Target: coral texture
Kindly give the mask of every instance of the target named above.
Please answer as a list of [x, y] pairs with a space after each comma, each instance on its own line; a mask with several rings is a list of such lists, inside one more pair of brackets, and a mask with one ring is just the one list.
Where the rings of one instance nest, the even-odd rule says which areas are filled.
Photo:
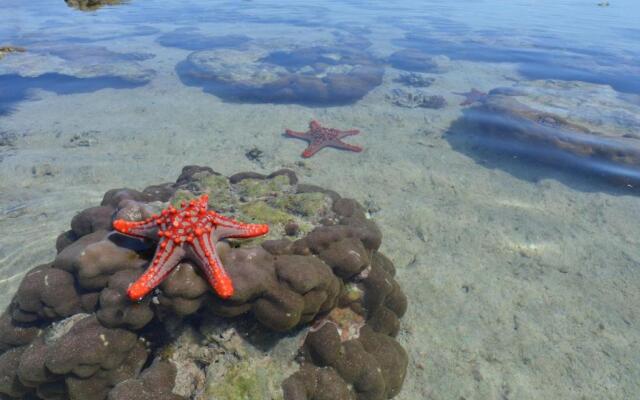
[[[187, 166], [175, 183], [151, 186], [141, 191], [120, 188], [106, 192], [102, 204], [75, 215], [69, 231], [62, 233], [56, 243], [58, 254], [53, 263], [37, 266], [26, 275], [6, 312], [0, 316], [0, 398], [95, 400], [156, 399], [256, 398], [309, 399], [390, 399], [400, 391], [408, 362], [406, 353], [395, 339], [408, 302], [394, 278], [394, 266], [379, 250], [382, 238], [378, 228], [357, 202], [320, 187], [301, 184], [291, 170], [281, 170], [269, 175], [242, 173], [226, 178], [207, 167]], [[126, 293], [153, 259], [155, 245], [112, 231], [113, 220], [145, 221], [169, 205], [210, 200], [209, 210], [248, 222], [267, 221], [271, 228], [266, 236], [239, 240], [218, 240], [214, 247], [236, 290], [227, 298], [216, 296], [194, 257], [183, 257], [156, 288], [140, 302], [133, 302]]]

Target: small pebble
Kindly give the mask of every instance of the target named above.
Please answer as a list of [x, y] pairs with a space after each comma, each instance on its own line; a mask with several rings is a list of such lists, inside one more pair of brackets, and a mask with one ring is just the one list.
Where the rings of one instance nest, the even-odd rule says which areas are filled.
[[299, 226], [296, 222], [292, 221], [290, 221], [285, 225], [284, 230], [285, 228], [285, 233], [289, 236], [294, 236], [298, 234], [299, 232]]

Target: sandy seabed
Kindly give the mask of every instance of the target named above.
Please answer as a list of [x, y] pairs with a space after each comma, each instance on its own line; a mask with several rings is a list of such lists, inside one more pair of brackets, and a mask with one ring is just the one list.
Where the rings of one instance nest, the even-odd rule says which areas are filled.
[[[0, 130], [18, 135], [14, 146], [1, 152], [0, 209], [0, 306], [6, 307], [25, 270], [53, 259], [55, 238], [67, 229], [74, 213], [99, 203], [105, 190], [117, 187], [135, 188], [175, 180], [184, 164], [207, 165], [226, 175], [241, 171], [269, 172], [284, 167], [294, 169], [303, 182], [321, 185], [365, 203], [383, 231], [383, 251], [397, 263], [399, 281], [411, 302], [398, 339], [411, 355], [408, 376], [399, 400], [430, 399], [632, 399], [640, 394], [640, 294], [640, 233], [638, 196], [612, 194], [586, 181], [578, 185], [582, 190], [562, 184], [567, 178], [562, 171], [539, 171], [517, 160], [511, 160], [530, 180], [519, 179], [501, 169], [491, 169], [452, 148], [446, 138], [448, 126], [461, 115], [460, 97], [451, 93], [477, 87], [487, 90], [518, 78], [516, 72], [505, 66], [454, 62], [450, 73], [440, 75], [428, 91], [445, 96], [450, 105], [441, 110], [403, 109], [389, 104], [385, 98], [398, 71], [388, 70], [383, 84], [353, 106], [324, 108], [283, 105], [230, 104], [179, 81], [172, 67], [189, 52], [168, 48], [162, 59], [152, 61], [159, 75], [143, 88], [58, 96], [41, 90], [34, 101], [21, 102], [13, 114], [0, 118]], [[327, 148], [304, 162], [300, 157], [305, 142], [283, 138], [284, 129], [304, 130], [312, 118], [332, 127], [361, 129], [362, 134], [346, 140], [364, 146], [365, 151], [357, 154]], [[244, 153], [255, 146], [264, 152], [260, 162], [249, 160]], [[86, 138], [88, 146], [73, 146], [72, 137]]]

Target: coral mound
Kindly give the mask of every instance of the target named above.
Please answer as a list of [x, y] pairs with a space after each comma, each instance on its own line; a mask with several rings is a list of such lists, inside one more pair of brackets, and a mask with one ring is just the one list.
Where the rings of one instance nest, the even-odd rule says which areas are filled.
[[[476, 90], [463, 94], [467, 99], [461, 104], [473, 106], [465, 110], [463, 118], [450, 129], [469, 132], [466, 145], [461, 142], [462, 136], [447, 135], [455, 147], [473, 154], [475, 148], [491, 150], [508, 155], [509, 160], [516, 158], [547, 164], [561, 170], [569, 171], [634, 190], [640, 181], [640, 121], [638, 105], [629, 96], [623, 96], [608, 86], [579, 82], [547, 81], [522, 82], [513, 87], [492, 89], [487, 95]], [[517, 172], [517, 168], [510, 167], [508, 163], [502, 163], [504, 167]], [[486, 155], [477, 154], [478, 158], [487, 159]]]
[[[0, 317], [0, 398], [111, 400], [140, 399], [331, 399], [388, 400], [400, 392], [408, 363], [407, 354], [395, 339], [399, 329], [399, 318], [406, 312], [407, 300], [395, 279], [393, 263], [380, 252], [381, 232], [357, 202], [320, 187], [301, 184], [291, 170], [281, 170], [269, 175], [242, 173], [226, 178], [207, 167], [187, 166], [175, 183], [150, 186], [143, 190], [119, 189], [107, 191], [100, 205], [86, 209], [73, 217], [70, 230], [60, 235], [56, 244], [58, 254], [53, 262], [33, 268], [26, 275], [7, 310]], [[116, 218], [139, 222], [169, 205], [208, 194], [209, 209], [243, 221], [270, 223], [269, 235], [249, 239], [220, 241], [216, 248], [236, 289], [228, 300], [215, 295], [194, 262], [183, 259], [155, 291], [138, 303], [127, 298], [127, 288], [141, 276], [154, 254], [155, 245], [114, 232], [111, 225]]]
[[227, 101], [259, 103], [280, 103], [322, 105], [341, 105], [354, 103], [364, 97], [368, 92], [382, 83], [383, 70], [381, 62], [365, 51], [352, 49], [340, 46], [315, 46], [270, 52], [254, 46], [244, 50], [228, 49], [222, 50], [218, 49], [195, 51], [175, 68], [184, 84], [192, 86], [202, 87], [205, 92], [211, 93]]
[[110, 6], [117, 5], [127, 2], [124, 0], [65, 0], [68, 6], [82, 11], [94, 11], [105, 6]]

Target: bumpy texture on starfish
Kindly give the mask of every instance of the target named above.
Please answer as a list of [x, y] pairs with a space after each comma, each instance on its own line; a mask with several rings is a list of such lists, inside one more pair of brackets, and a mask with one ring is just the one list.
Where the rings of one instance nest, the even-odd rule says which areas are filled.
[[208, 195], [203, 195], [187, 204], [183, 203], [180, 209], [170, 206], [157, 215], [142, 221], [115, 220], [112, 225], [116, 231], [134, 237], [151, 239], [159, 241], [155, 255], [149, 267], [143, 275], [129, 287], [127, 294], [131, 300], [138, 301], [143, 298], [162, 282], [183, 258], [191, 259], [199, 265], [209, 283], [221, 298], [230, 298], [234, 292], [232, 281], [226, 272], [216, 252], [216, 242], [225, 238], [249, 238], [264, 235], [270, 230], [267, 224], [247, 224], [228, 218], [208, 209]]
[[362, 151], [362, 147], [348, 144], [339, 139], [361, 133], [359, 130], [350, 130], [344, 131], [332, 128], [322, 127], [319, 122], [312, 120], [309, 124], [309, 130], [306, 132], [298, 132], [286, 129], [285, 134], [290, 137], [302, 139], [308, 141], [309, 145], [301, 155], [306, 158], [310, 157], [324, 147], [331, 147], [358, 152]]

